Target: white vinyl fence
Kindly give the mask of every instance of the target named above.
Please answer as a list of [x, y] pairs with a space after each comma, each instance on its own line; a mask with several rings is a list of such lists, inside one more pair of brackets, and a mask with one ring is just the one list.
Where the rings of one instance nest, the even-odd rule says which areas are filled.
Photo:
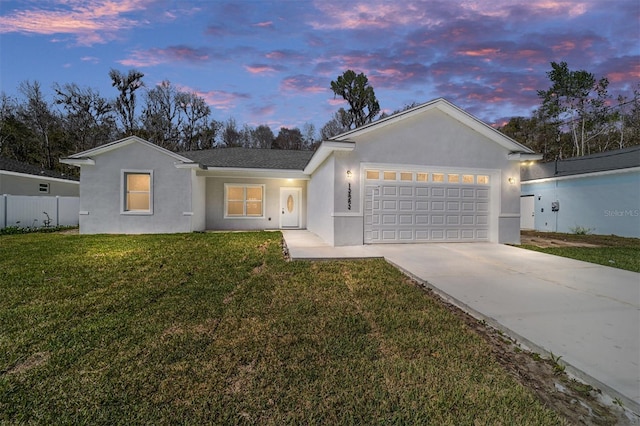
[[24, 227], [38, 227], [74, 226], [78, 226], [79, 222], [79, 197], [43, 196], [29, 196], [7, 195], [0, 195], [0, 229], [13, 226]]

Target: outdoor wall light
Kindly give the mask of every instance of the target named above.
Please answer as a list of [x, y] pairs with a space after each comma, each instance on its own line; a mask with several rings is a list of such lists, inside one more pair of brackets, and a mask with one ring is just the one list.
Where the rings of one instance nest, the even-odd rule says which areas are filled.
[[346, 173], [348, 179], [351, 179], [352, 177], [352, 173], [349, 169]]
[[516, 182], [515, 178], [511, 177], [509, 177], [508, 180], [509, 184], [513, 184], [512, 185], [516, 183]]

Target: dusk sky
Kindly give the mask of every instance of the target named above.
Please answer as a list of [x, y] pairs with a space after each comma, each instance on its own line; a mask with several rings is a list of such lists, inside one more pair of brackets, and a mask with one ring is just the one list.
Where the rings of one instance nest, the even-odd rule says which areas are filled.
[[114, 98], [116, 93], [107, 74], [112, 67], [125, 72], [133, 67], [145, 73], [144, 82], [149, 88], [166, 79], [181, 90], [196, 91], [212, 107], [212, 118], [222, 121], [233, 116], [239, 124], [268, 124], [276, 133], [279, 127], [302, 127], [306, 121], [315, 124], [318, 130], [344, 102], [333, 97], [329, 82], [348, 69], [367, 74], [383, 110], [390, 112], [412, 102], [422, 103], [437, 97], [445, 98], [490, 123], [499, 123], [510, 116], [529, 115], [540, 103], [535, 91], [549, 88], [550, 61], [566, 61], [572, 70], [583, 69], [610, 80], [610, 94], [631, 96], [640, 81], [640, 0], [555, 1], [551, 0], [406, 1], [352, 0], [287, 1], [73, 0], [0, 0], [0, 90], [15, 97], [21, 80], [39, 81], [49, 100], [53, 100], [53, 83], [74, 83], [99, 90], [103, 97]]

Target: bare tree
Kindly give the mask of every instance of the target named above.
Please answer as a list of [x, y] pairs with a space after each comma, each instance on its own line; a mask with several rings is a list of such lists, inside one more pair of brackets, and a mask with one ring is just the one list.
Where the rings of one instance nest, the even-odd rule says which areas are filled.
[[25, 81], [19, 85], [19, 91], [25, 96], [26, 102], [20, 106], [20, 114], [23, 121], [30, 129], [35, 137], [41, 149], [41, 165], [48, 169], [53, 169], [55, 165], [55, 160], [53, 143], [51, 135], [59, 121], [51, 109], [49, 104], [45, 99], [41, 89], [40, 83], [36, 81], [33, 82]]
[[258, 125], [253, 131], [253, 140], [255, 148], [262, 148], [271, 149], [275, 137], [270, 127], [266, 125]]
[[100, 96], [98, 92], [90, 88], [80, 88], [75, 82], [62, 86], [54, 84], [55, 97], [54, 104], [61, 105], [65, 113], [62, 121], [68, 139], [76, 152], [81, 151], [109, 142], [114, 137], [116, 129], [114, 116], [112, 107], [106, 99]]
[[123, 131], [125, 135], [132, 135], [137, 128], [137, 121], [135, 112], [136, 104], [136, 96], [135, 92], [144, 85], [142, 80], [144, 74], [132, 68], [126, 75], [120, 71], [115, 69], [111, 69], [109, 75], [112, 81], [112, 86], [118, 90], [119, 94], [114, 103], [114, 107], [120, 117], [121, 122], [123, 126]]
[[195, 93], [179, 92], [176, 97], [176, 103], [180, 112], [184, 117], [181, 128], [182, 140], [182, 149], [189, 150], [198, 149], [198, 142], [199, 136], [207, 126], [207, 120], [211, 112], [210, 108], [206, 103], [204, 99]]
[[179, 146], [180, 136], [180, 129], [182, 122], [182, 117], [180, 114], [176, 100], [178, 92], [171, 84], [170, 82], [165, 80], [146, 92], [145, 97], [146, 102], [142, 115], [142, 122], [144, 130], [150, 141], [158, 145], [171, 150], [177, 150]]

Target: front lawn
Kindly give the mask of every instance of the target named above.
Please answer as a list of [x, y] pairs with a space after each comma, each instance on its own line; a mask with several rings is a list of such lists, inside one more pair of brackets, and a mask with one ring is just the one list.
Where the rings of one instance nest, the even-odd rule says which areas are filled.
[[280, 233], [237, 233], [127, 236], [94, 236], [47, 234], [3, 236], [0, 241], [0, 423], [79, 424], [403, 424], [559, 424], [558, 415], [546, 409], [496, 362], [487, 343], [471, 331], [463, 322], [383, 260], [315, 262], [286, 262], [281, 256]]
[[[612, 235], [583, 235], [529, 231], [522, 231], [523, 243], [520, 247], [528, 249], [603, 265], [636, 272], [640, 272], [640, 239], [620, 237]], [[550, 240], [553, 244], [544, 244]], [[532, 242], [525, 243], [525, 239]]]

